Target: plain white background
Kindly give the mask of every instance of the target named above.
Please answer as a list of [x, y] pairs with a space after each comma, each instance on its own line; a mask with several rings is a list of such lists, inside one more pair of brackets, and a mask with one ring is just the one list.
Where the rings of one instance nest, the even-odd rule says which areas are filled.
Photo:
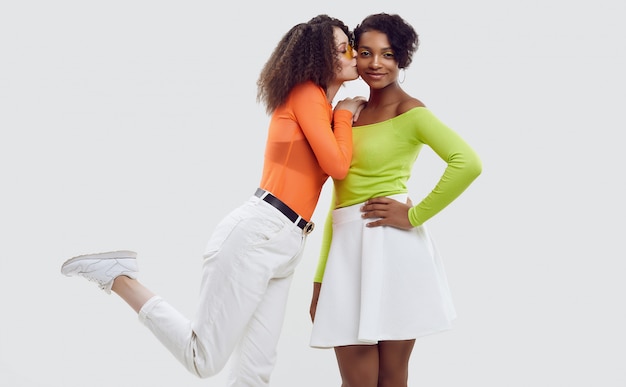
[[[555, 386], [626, 387], [626, 268], [623, 242], [625, 207], [623, 139], [626, 94], [623, 14], [617, 0], [579, 1], [473, 1], [401, 2], [289, 1], [231, 2], [110, 0], [106, 2], [22, 0], [0, 4], [0, 298], [0, 385], [13, 387], [156, 386], [223, 386], [224, 374], [203, 381], [192, 376], [140, 325], [133, 311], [114, 295], [108, 296], [90, 282], [60, 275], [60, 263], [74, 255], [112, 249], [131, 249], [139, 252], [140, 280], [190, 317], [197, 298], [202, 252], [216, 222], [252, 194], [259, 181], [268, 116], [256, 101], [256, 78], [279, 38], [293, 25], [325, 12], [355, 26], [363, 17], [376, 12], [400, 13], [420, 34], [421, 44], [402, 86], [460, 134], [479, 152], [485, 171], [461, 197], [428, 224], [442, 252], [459, 316], [452, 330], [418, 340], [411, 359], [410, 386], [550, 387]], [[292, 286], [273, 387], [340, 386], [333, 350], [309, 349], [308, 305], [324, 216], [329, 204], [327, 184], [314, 217], [319, 227], [310, 237]], [[444, 166], [426, 148], [414, 168], [411, 190], [414, 201], [430, 189]], [[347, 84], [338, 97], [367, 93], [360, 80]]]

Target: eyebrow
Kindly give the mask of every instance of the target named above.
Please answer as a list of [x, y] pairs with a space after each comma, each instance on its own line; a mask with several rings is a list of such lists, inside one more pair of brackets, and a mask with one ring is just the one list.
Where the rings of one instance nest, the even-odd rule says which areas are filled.
[[[362, 49], [372, 50], [371, 47], [363, 45], [359, 45], [359, 49], [364, 48]], [[380, 50], [383, 51], [393, 51], [393, 48], [391, 47], [384, 47]]]

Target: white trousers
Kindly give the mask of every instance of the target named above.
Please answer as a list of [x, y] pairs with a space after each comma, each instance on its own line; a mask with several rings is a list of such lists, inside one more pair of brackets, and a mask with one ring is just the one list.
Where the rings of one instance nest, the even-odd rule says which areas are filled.
[[306, 237], [300, 229], [277, 210], [256, 196], [252, 196], [247, 202], [230, 213], [217, 227], [207, 246], [204, 256], [199, 302], [194, 319], [189, 320], [158, 296], [151, 298], [140, 310], [139, 319], [191, 373], [203, 378], [213, 376], [222, 370], [235, 350], [228, 386], [267, 386], [276, 361], [276, 349], [282, 327], [289, 288], [295, 268], [300, 261]]

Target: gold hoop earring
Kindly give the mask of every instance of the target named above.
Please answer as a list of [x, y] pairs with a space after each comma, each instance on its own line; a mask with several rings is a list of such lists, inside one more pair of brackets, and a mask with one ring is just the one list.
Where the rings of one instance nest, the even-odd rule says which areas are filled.
[[406, 75], [405, 67], [401, 69], [402, 73], [402, 80], [399, 81], [400, 85], [401, 84], [405, 81]]

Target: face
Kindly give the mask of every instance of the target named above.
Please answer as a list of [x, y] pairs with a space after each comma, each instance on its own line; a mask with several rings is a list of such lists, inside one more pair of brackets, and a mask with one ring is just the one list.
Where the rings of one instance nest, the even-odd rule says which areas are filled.
[[336, 79], [341, 82], [353, 80], [358, 77], [356, 66], [356, 60], [354, 57], [354, 50], [350, 45], [348, 36], [338, 27], [334, 27], [334, 33], [336, 46], [337, 48], [340, 67], [337, 71]]
[[369, 31], [361, 34], [358, 46], [357, 55], [357, 66], [358, 72], [364, 81], [372, 88], [381, 89], [397, 81], [399, 72], [398, 64], [386, 34], [379, 31]]

